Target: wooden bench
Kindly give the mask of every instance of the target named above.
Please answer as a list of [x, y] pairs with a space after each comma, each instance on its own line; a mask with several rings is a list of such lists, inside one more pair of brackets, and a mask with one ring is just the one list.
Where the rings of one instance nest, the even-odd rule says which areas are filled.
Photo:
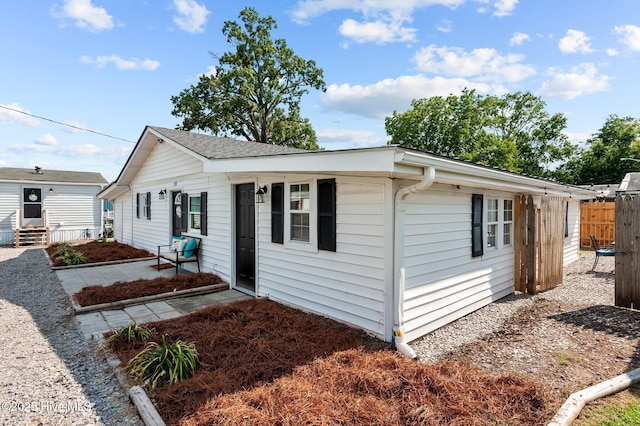
[[[201, 245], [201, 238], [187, 236], [185, 239], [187, 243], [192, 239], [196, 240], [196, 246], [191, 256], [185, 257], [183, 252], [186, 250], [170, 251], [171, 245], [158, 245], [158, 270], [160, 270], [160, 263], [161, 259], [176, 265], [176, 276], [180, 268], [178, 267], [184, 263], [197, 262], [198, 272], [200, 272], [199, 257], [199, 252]], [[162, 250], [162, 248], [169, 248], [169, 250]]]

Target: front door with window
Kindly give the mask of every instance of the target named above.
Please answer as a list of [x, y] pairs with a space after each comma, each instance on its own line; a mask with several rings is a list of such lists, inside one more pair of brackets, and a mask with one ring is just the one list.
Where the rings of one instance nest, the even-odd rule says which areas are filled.
[[254, 183], [236, 185], [235, 217], [236, 227], [236, 285], [242, 288], [255, 292], [255, 204]]
[[22, 227], [42, 227], [44, 224], [42, 214], [42, 192], [41, 188], [23, 188]]
[[182, 218], [181, 193], [180, 191], [172, 191], [171, 195], [172, 203], [172, 236], [180, 236], [182, 233]]

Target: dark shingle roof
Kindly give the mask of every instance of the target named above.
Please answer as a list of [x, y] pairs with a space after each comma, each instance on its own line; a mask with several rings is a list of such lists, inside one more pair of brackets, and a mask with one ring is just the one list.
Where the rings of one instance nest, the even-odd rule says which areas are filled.
[[84, 172], [40, 169], [40, 173], [36, 173], [36, 169], [28, 169], [4, 167], [0, 169], [0, 180], [21, 181], [57, 182], [66, 183], [101, 184], [106, 184], [107, 180], [98, 172]]
[[243, 141], [225, 137], [221, 137], [204, 134], [200, 134], [179, 130], [152, 126], [148, 127], [158, 133], [194, 152], [209, 159], [217, 159], [247, 157], [266, 156], [310, 151], [283, 146], [255, 142]]

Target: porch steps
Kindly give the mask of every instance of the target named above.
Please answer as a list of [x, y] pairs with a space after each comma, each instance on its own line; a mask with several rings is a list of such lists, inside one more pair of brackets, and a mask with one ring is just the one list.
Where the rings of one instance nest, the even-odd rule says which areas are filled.
[[16, 247], [38, 245], [48, 245], [50, 240], [50, 235], [48, 227], [26, 227], [24, 228], [16, 229], [16, 233], [15, 244]]

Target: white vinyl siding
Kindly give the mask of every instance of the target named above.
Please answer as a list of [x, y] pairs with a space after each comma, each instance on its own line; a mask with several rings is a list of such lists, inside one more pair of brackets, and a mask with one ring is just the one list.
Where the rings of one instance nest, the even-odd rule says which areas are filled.
[[[256, 213], [258, 224], [258, 254], [257, 275], [258, 295], [262, 296], [345, 322], [384, 338], [386, 321], [385, 292], [385, 185], [382, 181], [373, 179], [363, 182], [337, 177], [336, 182], [336, 199], [337, 219], [336, 228], [337, 252], [297, 249], [295, 245], [289, 246], [271, 243], [270, 218], [270, 203], [259, 204]], [[317, 184], [314, 178], [312, 185]]]
[[[513, 251], [511, 247], [486, 252], [482, 257], [471, 258], [471, 206], [472, 194], [461, 191], [452, 192], [435, 184], [429, 191], [408, 196], [405, 203], [405, 268], [406, 286], [404, 292], [404, 312], [406, 337], [410, 341], [415, 339], [513, 292]], [[485, 199], [500, 199], [500, 194], [484, 193]]]
[[568, 236], [564, 238], [564, 265], [567, 265], [578, 259], [579, 255], [580, 241], [580, 201], [575, 199], [568, 199], [568, 214], [567, 218], [568, 226]]
[[21, 190], [20, 184], [0, 183], [0, 245], [12, 245], [15, 241], [15, 229], [17, 222], [16, 213], [19, 208], [20, 210]]
[[[202, 172], [202, 161], [166, 143], [155, 146], [131, 183], [132, 194], [127, 193], [119, 197], [115, 203], [115, 236], [122, 235], [124, 243], [156, 253], [158, 245], [169, 244], [172, 232], [172, 214], [173, 200], [170, 195], [172, 191], [182, 191], [190, 196], [199, 199], [201, 192], [208, 192], [208, 236], [202, 236], [199, 229], [192, 227], [184, 234], [202, 238], [200, 257], [201, 270], [205, 272], [214, 272], [226, 281], [231, 282], [231, 189], [229, 181], [224, 174], [206, 174]], [[144, 196], [147, 192], [151, 192], [151, 221], [144, 218], [136, 219], [135, 202], [136, 192]], [[197, 270], [196, 264], [184, 264], [185, 269]], [[167, 196], [160, 200], [159, 191], [167, 189]], [[190, 225], [193, 218], [188, 211], [182, 213], [190, 215]], [[122, 229], [118, 228], [122, 222]]]
[[[42, 209], [50, 230], [50, 242], [78, 240], [84, 237], [87, 229], [92, 238], [97, 238], [101, 231], [102, 223], [101, 200], [95, 196], [102, 188], [98, 185], [83, 185], [43, 183], [36, 184], [30, 183], [2, 183], [0, 187], [0, 244], [15, 244], [15, 229], [20, 219], [16, 217], [22, 206], [21, 192], [24, 187], [42, 188]], [[49, 189], [54, 189], [50, 194]]]

